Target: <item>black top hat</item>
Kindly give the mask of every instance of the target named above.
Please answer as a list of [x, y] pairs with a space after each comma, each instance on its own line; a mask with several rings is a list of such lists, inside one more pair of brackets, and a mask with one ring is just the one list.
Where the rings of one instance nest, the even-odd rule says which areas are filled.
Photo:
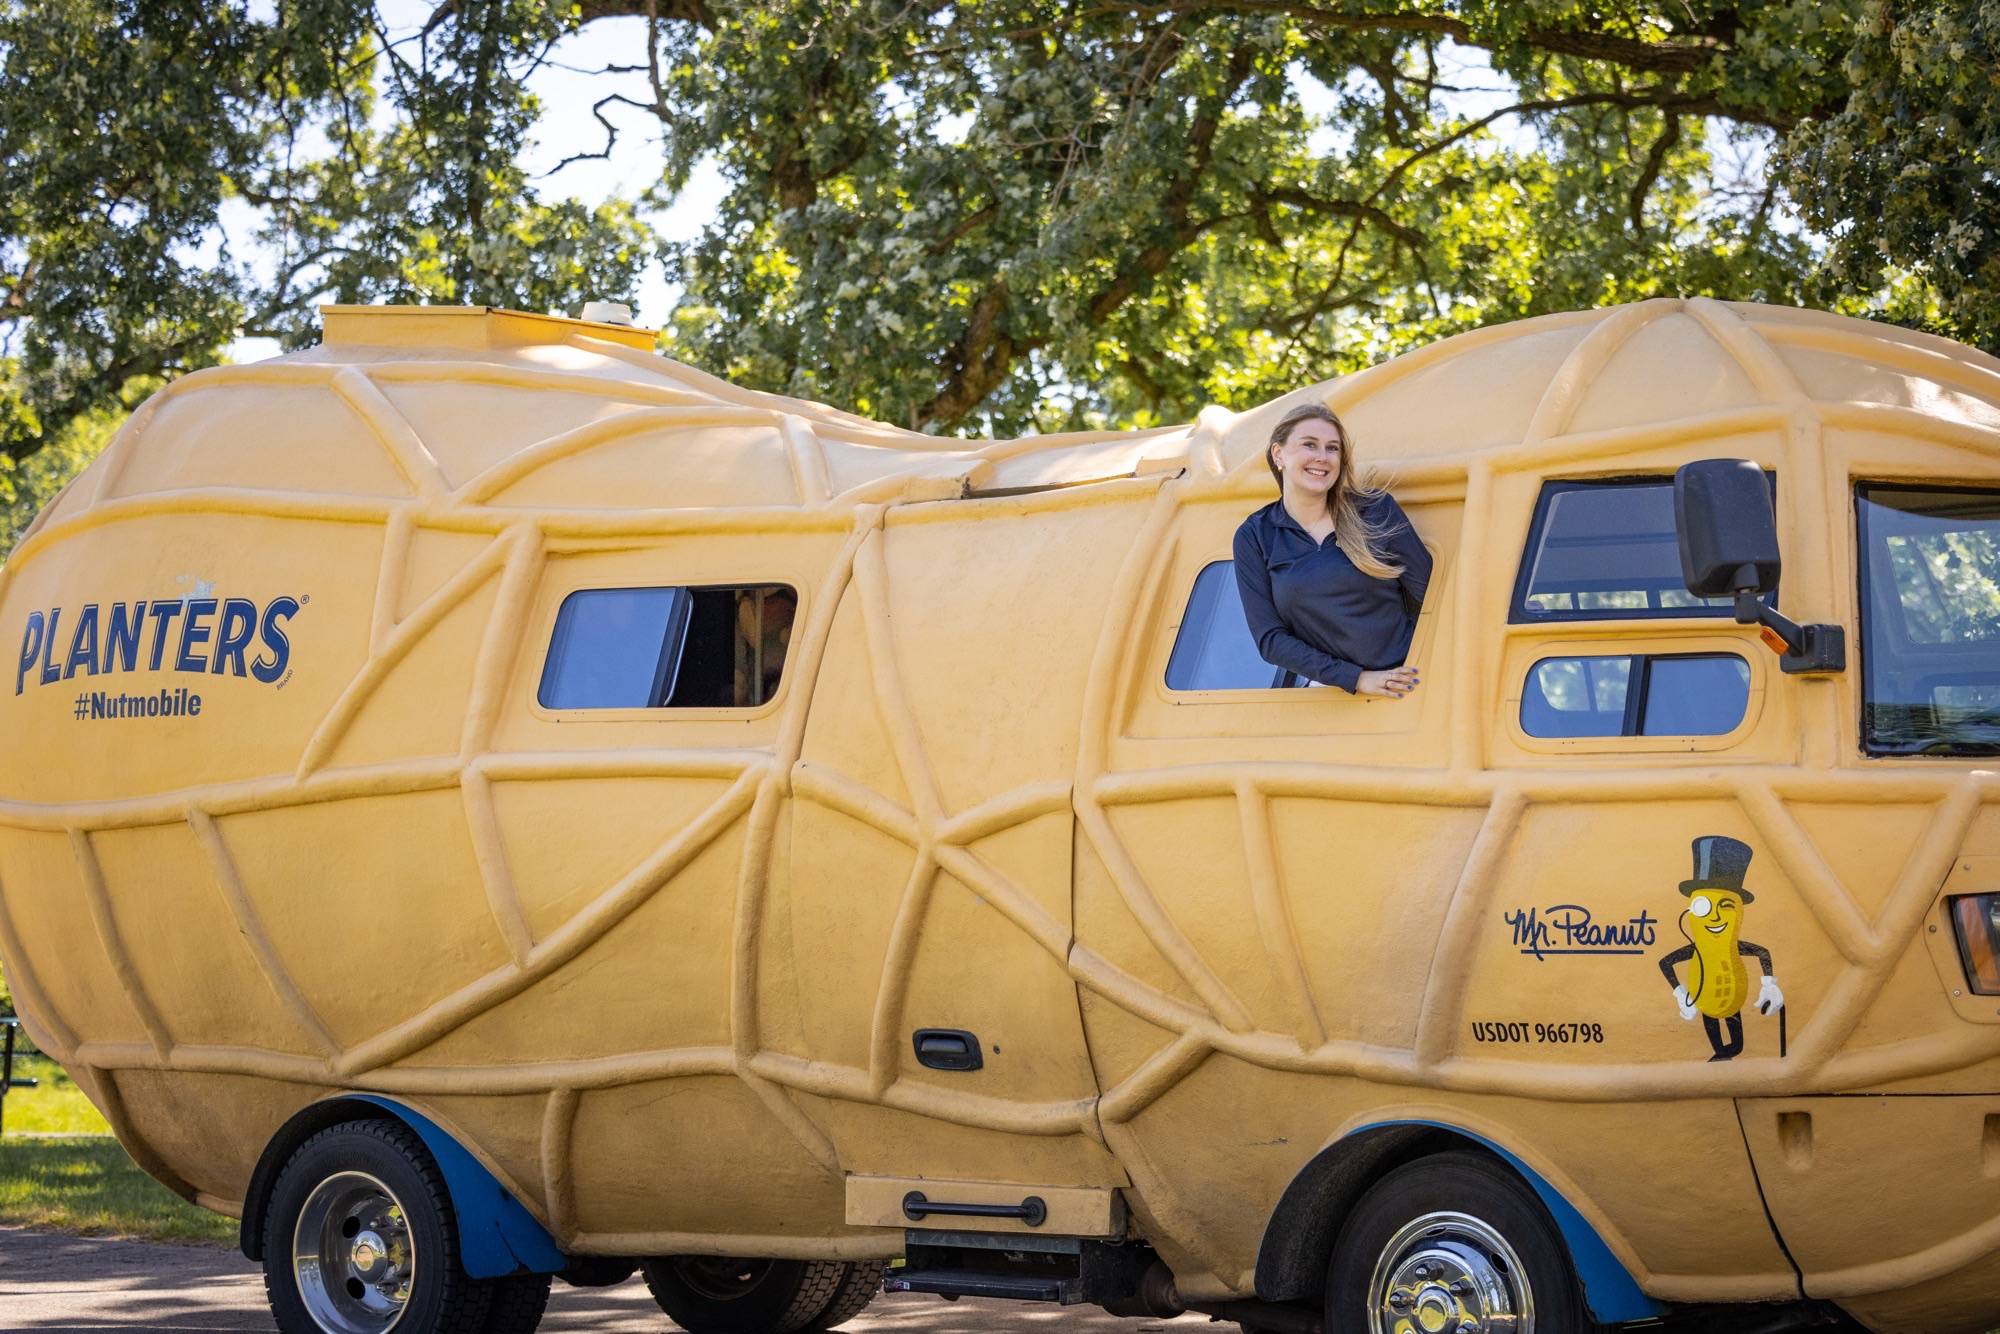
[[1739, 895], [1745, 904], [1754, 901], [1754, 895], [1743, 888], [1743, 881], [1753, 854], [1748, 844], [1726, 836], [1708, 835], [1692, 840], [1693, 878], [1680, 883], [1680, 893], [1690, 896], [1701, 890], [1727, 891]]

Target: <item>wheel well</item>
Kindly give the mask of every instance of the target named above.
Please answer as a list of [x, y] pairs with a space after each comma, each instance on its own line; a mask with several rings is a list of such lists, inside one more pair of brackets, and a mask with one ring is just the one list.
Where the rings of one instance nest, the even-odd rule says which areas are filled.
[[1429, 1125], [1395, 1124], [1365, 1129], [1327, 1146], [1298, 1173], [1280, 1200], [1266, 1228], [1255, 1270], [1255, 1290], [1260, 1299], [1272, 1302], [1318, 1301], [1323, 1297], [1327, 1266], [1340, 1227], [1350, 1209], [1373, 1183], [1401, 1164], [1446, 1149], [1463, 1147], [1484, 1148], [1475, 1141]]
[[279, 1173], [302, 1143], [321, 1131], [346, 1122], [394, 1119], [382, 1105], [355, 1097], [336, 1097], [311, 1104], [294, 1115], [270, 1138], [254, 1169], [245, 1195], [239, 1233], [239, 1249], [246, 1258], [260, 1263], [264, 1257], [264, 1237], [267, 1206]]
[[1510, 1151], [1479, 1136], [1446, 1125], [1412, 1121], [1365, 1127], [1324, 1148], [1293, 1180], [1274, 1211], [1260, 1247], [1255, 1276], [1256, 1294], [1265, 1301], [1322, 1301], [1327, 1267], [1341, 1224], [1361, 1195], [1382, 1176], [1406, 1163], [1448, 1149], [1477, 1151], [1503, 1164], [1539, 1197], [1554, 1219], [1585, 1292], [1586, 1303], [1597, 1321], [1616, 1323], [1660, 1315], [1666, 1308], [1646, 1295], [1576, 1208]]
[[397, 1120], [416, 1133], [442, 1173], [457, 1221], [461, 1264], [472, 1278], [497, 1278], [520, 1272], [557, 1273], [570, 1263], [547, 1231], [464, 1146], [426, 1116], [394, 1100], [370, 1093], [330, 1098], [301, 1110], [276, 1133], [261, 1155], [245, 1197], [238, 1246], [249, 1259], [262, 1262], [269, 1201], [281, 1171], [301, 1144], [312, 1136], [337, 1125], [366, 1120]]

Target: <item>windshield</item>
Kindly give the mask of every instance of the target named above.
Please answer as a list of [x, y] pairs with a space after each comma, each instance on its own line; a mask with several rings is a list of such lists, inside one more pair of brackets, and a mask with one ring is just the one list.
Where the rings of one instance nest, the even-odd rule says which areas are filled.
[[1951, 756], [2000, 754], [2000, 491], [1868, 484], [1857, 491], [1858, 528], [1863, 550], [1861, 565], [1865, 748], [1875, 754]]

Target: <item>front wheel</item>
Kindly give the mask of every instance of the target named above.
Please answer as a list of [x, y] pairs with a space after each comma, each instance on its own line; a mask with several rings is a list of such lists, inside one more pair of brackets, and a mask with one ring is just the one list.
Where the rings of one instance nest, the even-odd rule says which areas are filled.
[[1326, 1328], [1363, 1334], [1585, 1334], [1598, 1328], [1589, 1316], [1564, 1243], [1544, 1205], [1512, 1171], [1487, 1155], [1456, 1150], [1423, 1158], [1392, 1171], [1364, 1194], [1344, 1223], [1328, 1270]]
[[667, 1315], [691, 1334], [797, 1334], [809, 1328], [829, 1328], [816, 1322], [838, 1304], [855, 1267], [842, 1262], [694, 1256], [671, 1256], [644, 1260], [640, 1266], [653, 1297]]

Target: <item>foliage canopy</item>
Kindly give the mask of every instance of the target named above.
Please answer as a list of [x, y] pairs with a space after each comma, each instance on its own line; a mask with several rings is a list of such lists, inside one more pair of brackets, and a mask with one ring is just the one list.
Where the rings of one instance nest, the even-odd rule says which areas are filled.
[[[586, 297], [630, 298], [648, 265], [664, 262], [681, 293], [664, 338], [668, 352], [746, 384], [800, 394], [931, 430], [998, 432], [1177, 419], [1208, 400], [1239, 406], [1457, 331], [1532, 314], [1667, 294], [1763, 299], [1875, 313], [2000, 348], [2000, 0], [1509, 0], [1163, 0], [1117, 5], [1047, 0], [773, 0], [439, 0], [417, 32], [395, 32], [374, 0], [0, 0], [0, 442], [21, 458], [144, 383], [212, 362], [239, 334], [311, 342], [317, 301], [430, 301], [573, 309]], [[631, 62], [607, 71], [605, 100], [659, 120], [662, 171], [637, 200], [592, 205], [543, 195], [520, 163], [540, 109], [527, 81], [569, 32], [616, 20], [632, 35]], [[662, 246], [635, 205], [669, 206], [702, 161], [716, 163], [728, 187], [715, 221], [688, 244]], [[255, 255], [218, 240], [225, 206], [256, 218]]]

